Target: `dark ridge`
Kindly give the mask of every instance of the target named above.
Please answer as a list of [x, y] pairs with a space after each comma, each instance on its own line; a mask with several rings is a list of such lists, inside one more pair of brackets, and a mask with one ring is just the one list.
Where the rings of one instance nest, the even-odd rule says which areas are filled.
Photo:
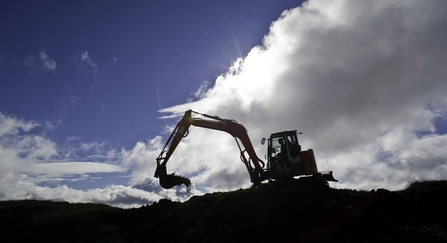
[[23, 201], [0, 201], [0, 231], [2, 242], [42, 241], [47, 242], [279, 242], [283, 241], [296, 242], [447, 242], [447, 224], [445, 220], [447, 213], [447, 205], [444, 197], [447, 193], [447, 181], [428, 181], [426, 182], [414, 182], [402, 191], [390, 191], [383, 189], [364, 191], [341, 189], [335, 189], [320, 185], [264, 185], [254, 189], [242, 189], [230, 192], [218, 192], [194, 197], [183, 203], [162, 200], [152, 205], [134, 209], [123, 209], [92, 203], [74, 204], [59, 202], [27, 200]]

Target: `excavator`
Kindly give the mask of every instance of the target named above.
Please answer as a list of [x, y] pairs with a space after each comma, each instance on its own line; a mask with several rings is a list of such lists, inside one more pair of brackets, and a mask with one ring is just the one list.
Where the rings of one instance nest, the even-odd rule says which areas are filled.
[[[332, 171], [320, 172], [318, 171], [313, 150], [309, 149], [302, 152], [298, 139], [297, 130], [284, 131], [271, 134], [267, 141], [267, 164], [258, 157], [250, 140], [247, 130], [243, 125], [232, 119], [224, 119], [219, 117], [188, 110], [185, 113], [172, 132], [168, 139], [159, 156], [156, 158], [157, 166], [154, 176], [159, 179], [160, 184], [163, 188], [168, 189], [183, 184], [188, 188], [192, 185], [189, 179], [174, 173], [170, 174], [167, 173], [166, 165], [181, 140], [189, 134], [189, 126], [193, 126], [226, 132], [235, 138], [240, 151], [240, 158], [244, 164], [249, 174], [253, 186], [259, 186], [262, 182], [267, 180], [271, 183], [285, 181], [295, 180], [314, 181], [327, 183], [329, 181], [337, 182], [333, 176]], [[264, 146], [266, 140], [264, 137], [261, 142]], [[199, 115], [199, 117], [192, 117], [192, 114]]]

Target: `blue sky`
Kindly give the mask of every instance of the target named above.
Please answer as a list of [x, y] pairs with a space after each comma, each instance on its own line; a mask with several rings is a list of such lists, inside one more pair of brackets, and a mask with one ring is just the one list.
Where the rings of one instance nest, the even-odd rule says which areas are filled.
[[[1, 110], [7, 114], [15, 114], [41, 123], [50, 122], [55, 127], [63, 123], [63, 128], [52, 130], [52, 137], [61, 143], [69, 136], [81, 136], [84, 141], [109, 140], [127, 148], [133, 147], [134, 143], [158, 135], [163, 121], [157, 119], [159, 109], [185, 102], [204, 80], [210, 81], [227, 69], [233, 60], [247, 54], [252, 47], [262, 43], [262, 37], [267, 34], [271, 22], [279, 17], [283, 10], [301, 5], [298, 1], [250, 1], [73, 1], [64, 2], [56, 1], [2, 1], [1, 41], [2, 73]], [[54, 63], [54, 67], [43, 67], [42, 54]]]
[[248, 173], [239, 161], [239, 153], [232, 137], [225, 133], [195, 128], [182, 142], [168, 164], [168, 171], [185, 175], [193, 181], [195, 189], [188, 191], [183, 187], [162, 190], [154, 176], [155, 160], [177, 119], [162, 118], [180, 114], [189, 109], [239, 121], [247, 128], [259, 157], [263, 157], [265, 149], [258, 141], [274, 132], [296, 129], [305, 133], [299, 137], [303, 148], [314, 148], [319, 170], [332, 170], [340, 182], [331, 186], [360, 189], [383, 188], [398, 189], [415, 180], [444, 179], [447, 171], [447, 91], [445, 62], [447, 58], [445, 3], [437, 1], [336, 1], [324, 0], [298, 1], [249, 0], [239, 1], [3, 1], [0, 6], [0, 199], [38, 199], [104, 203], [122, 207], [133, 207], [167, 198], [184, 201], [194, 194], [230, 190], [250, 186]]

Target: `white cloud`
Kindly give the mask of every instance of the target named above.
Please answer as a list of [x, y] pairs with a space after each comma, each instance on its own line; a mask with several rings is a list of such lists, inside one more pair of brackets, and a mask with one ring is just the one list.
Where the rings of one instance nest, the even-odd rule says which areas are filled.
[[[11, 64], [17, 65], [21, 67], [31, 68], [36, 75], [40, 74], [42, 71], [46, 71], [51, 72], [56, 75], [57, 74], [56, 70], [57, 64], [54, 60], [47, 55], [45, 51], [42, 50], [36, 58], [34, 55], [29, 55], [29, 56], [22, 60], [15, 60], [15, 59], [11, 61]], [[1, 55], [0, 58], [0, 65], [2, 61]]]
[[158, 136], [150, 140], [145, 143], [143, 142], [139, 142], [135, 145], [133, 149], [129, 150], [122, 149], [120, 157], [123, 165], [129, 168], [131, 168], [132, 178], [131, 180], [132, 184], [140, 184], [145, 182], [148, 177], [153, 177], [153, 173], [155, 172], [156, 164], [155, 160], [160, 152], [163, 146], [161, 143], [161, 138], [162, 137]]
[[[82, 141], [82, 137], [68, 137], [66, 143], [62, 147], [40, 134], [33, 134], [33, 130], [41, 125], [33, 121], [28, 121], [0, 113], [0, 200], [19, 200], [23, 199], [58, 200], [72, 202], [86, 202], [103, 203], [120, 207], [137, 207], [155, 202], [162, 198], [167, 198], [174, 201], [184, 201], [200, 191], [193, 189], [188, 191], [183, 187], [167, 190], [161, 188], [153, 175], [155, 167], [155, 158], [161, 147], [160, 141], [161, 137], [157, 137], [144, 143], [139, 141], [132, 150], [125, 150], [117, 151], [109, 145], [108, 141], [87, 143]], [[66, 184], [73, 182], [88, 181], [99, 179], [107, 173], [112, 173], [116, 176], [127, 176], [130, 172], [130, 182], [135, 186], [117, 185], [112, 184], [101, 188], [73, 189]], [[91, 151], [90, 155], [78, 156], [78, 152], [85, 153]]]
[[[83, 72], [85, 76], [93, 75], [93, 80], [94, 82], [90, 84], [90, 88], [95, 88], [101, 81], [104, 76], [108, 74], [109, 70], [115, 67], [118, 61], [118, 57], [113, 57], [107, 60], [106, 64], [101, 64], [101, 62], [94, 61], [93, 57], [88, 51], [84, 51], [74, 58], [78, 67]], [[102, 103], [100, 108], [102, 111], [106, 108]]]
[[198, 90], [193, 94], [196, 98], [203, 98], [205, 96], [208, 89], [210, 85], [210, 82], [208, 81], [204, 81], [200, 86]]
[[87, 71], [89, 75], [89, 73], [93, 73], [93, 74], [96, 79], [98, 67], [96, 63], [92, 61], [90, 56], [89, 55], [88, 51], [84, 51], [84, 52], [80, 54], [80, 65], [86, 68]]
[[[41, 125], [35, 122], [21, 119], [0, 113], [0, 200], [29, 199], [63, 200], [73, 202], [90, 202], [105, 203], [116, 206], [124, 207], [139, 206], [157, 201], [162, 197], [153, 192], [147, 192], [131, 188], [130, 186], [123, 186], [111, 185], [104, 188], [85, 190], [77, 190], [62, 184], [70, 181], [85, 180], [98, 173], [127, 173], [127, 168], [115, 163], [103, 163], [96, 161], [79, 161], [61, 160], [60, 151], [61, 147], [42, 135], [34, 134], [32, 130]], [[97, 152], [103, 148], [105, 144], [95, 142], [90, 144], [81, 142], [70, 150], [74, 153], [78, 150], [93, 150]], [[112, 150], [107, 151], [99, 151], [104, 153], [103, 161], [105, 157], [114, 158], [118, 156]], [[55, 187], [41, 186], [41, 184], [57, 183]], [[80, 140], [71, 138], [70, 141]], [[71, 149], [65, 147], [66, 152]]]
[[19, 172], [36, 174], [46, 174], [50, 173], [53, 175], [70, 175], [74, 174], [97, 173], [105, 173], [120, 172], [124, 172], [125, 170], [124, 168], [117, 165], [111, 164], [102, 163], [94, 162], [75, 162], [66, 161], [62, 162], [53, 162], [39, 163], [35, 163], [30, 167], [21, 168]]
[[0, 130], [0, 137], [7, 135], [16, 135], [20, 132], [22, 131], [27, 132], [39, 125], [38, 123], [32, 122], [28, 122], [9, 116], [3, 115], [5, 114], [0, 113], [0, 125], [1, 123]]
[[65, 185], [54, 187], [39, 186], [22, 180], [18, 180], [14, 187], [5, 187], [1, 184], [0, 200], [11, 199], [11, 198], [20, 200], [27, 199], [45, 200], [62, 201], [66, 201], [74, 203], [81, 202], [87, 202], [108, 204], [113, 206], [126, 208], [137, 207], [157, 201], [164, 197], [155, 193], [132, 188], [128, 186], [116, 185], [111, 185], [105, 188], [97, 188], [84, 191], [71, 188]]
[[44, 51], [41, 51], [39, 55], [40, 59], [41, 62], [43, 63], [42, 68], [43, 70], [53, 72], [55, 75], [56, 71], [56, 66], [57, 66], [56, 62], [51, 59]]
[[[258, 146], [259, 139], [273, 132], [296, 129], [304, 132], [300, 140], [304, 148], [314, 148], [320, 170], [333, 170], [335, 175], [340, 181], [339, 186], [358, 188], [372, 188], [376, 187], [397, 188], [417, 179], [445, 179], [447, 157], [444, 152], [447, 136], [435, 133], [434, 117], [446, 115], [447, 71], [443, 64], [447, 58], [447, 45], [443, 28], [447, 23], [447, 18], [441, 10], [447, 8], [447, 3], [439, 1], [340, 1], [316, 0], [306, 2], [302, 7], [285, 11], [279, 19], [270, 26], [270, 33], [264, 38], [264, 45], [253, 48], [245, 58], [235, 62], [228, 72], [218, 77], [214, 85], [196, 102], [182, 104], [162, 110], [167, 113], [181, 113], [189, 109], [226, 118], [236, 119], [246, 127], [260, 158], [264, 153], [264, 148]], [[226, 139], [229, 135], [198, 128], [191, 131], [189, 138], [177, 150], [168, 167], [177, 172], [192, 175], [197, 174], [195, 183], [215, 189], [227, 189], [247, 185], [248, 174], [237, 160], [238, 154], [234, 140]], [[417, 136], [422, 132], [430, 135], [423, 137]]]

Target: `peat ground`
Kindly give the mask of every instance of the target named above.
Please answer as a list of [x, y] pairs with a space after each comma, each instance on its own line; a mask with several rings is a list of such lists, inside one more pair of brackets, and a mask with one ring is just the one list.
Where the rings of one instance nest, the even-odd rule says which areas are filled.
[[363, 191], [336, 189], [319, 185], [265, 185], [257, 188], [245, 189], [229, 192], [218, 192], [194, 197], [183, 203], [162, 200], [152, 205], [133, 209], [123, 209], [97, 204], [74, 204], [63, 202], [37, 201], [33, 200], [0, 202], [0, 242], [196, 242], [364, 242], [447, 242], [447, 198], [447, 181], [414, 182], [403, 191], [390, 191], [382, 189]]

